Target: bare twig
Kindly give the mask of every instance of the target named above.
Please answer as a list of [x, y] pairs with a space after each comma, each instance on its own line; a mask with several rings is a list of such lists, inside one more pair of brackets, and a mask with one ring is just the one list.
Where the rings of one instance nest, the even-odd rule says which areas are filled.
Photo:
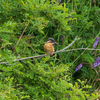
[[[14, 62], [21, 61], [28, 59], [35, 58], [40, 58], [46, 56], [46, 54], [42, 54], [44, 55], [33, 56], [20, 59], [16, 59], [12, 61]], [[0, 64], [8, 64], [10, 62], [0, 62]]]
[[63, 52], [73, 44], [77, 39], [77, 37], [76, 37], [73, 42], [63, 49], [60, 50], [53, 53], [54, 54], [61, 52]]
[[73, 49], [61, 51], [64, 52], [70, 51], [81, 50], [88, 50], [92, 51], [95, 50], [100, 51], [100, 49], [88, 48], [76, 48], [78, 49]]
[[[40, 58], [46, 56], [46, 54], [41, 55], [35, 56], [23, 58], [21, 59], [17, 59], [13, 60], [13, 62], [22, 61], [27, 59], [36, 58]], [[77, 37], [76, 37], [73, 42], [63, 49], [60, 50], [53, 53], [54, 54], [61, 52], [62, 52], [66, 51], [64, 50], [70, 47], [77, 39]], [[10, 62], [0, 62], [0, 64], [8, 64]]]
[[18, 44], [24, 33], [26, 29], [30, 22], [31, 21], [29, 21], [23, 31], [16, 45], [18, 45]]

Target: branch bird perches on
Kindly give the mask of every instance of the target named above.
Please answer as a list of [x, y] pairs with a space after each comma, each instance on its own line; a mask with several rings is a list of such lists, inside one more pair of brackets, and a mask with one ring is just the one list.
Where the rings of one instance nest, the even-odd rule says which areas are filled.
[[[53, 53], [54, 54], [61, 52], [65, 52], [79, 50], [99, 50], [100, 52], [100, 49], [88, 48], [79, 48], [67, 50], [66, 49], [70, 47], [77, 39], [77, 36], [73, 41], [72, 43], [71, 43], [66, 47], [60, 50]], [[35, 58], [40, 58], [46, 56], [46, 54], [42, 54], [44, 55], [33, 56], [20, 59], [16, 59], [12, 61], [14, 62], [21, 61], [28, 59]], [[11, 62], [9, 62], [0, 62], [0, 64], [7, 64]]]
[[[14, 62], [21, 61], [28, 59], [35, 58], [40, 58], [46, 56], [46, 54], [42, 54], [44, 55], [33, 56], [20, 59], [16, 59], [12, 61]], [[60, 50], [53, 53], [54, 54], [61, 52], [63, 52], [73, 44], [77, 39], [77, 36], [73, 41], [72, 43], [71, 43], [66, 47]], [[0, 62], [0, 64], [7, 64], [11, 62], [9, 62]]]

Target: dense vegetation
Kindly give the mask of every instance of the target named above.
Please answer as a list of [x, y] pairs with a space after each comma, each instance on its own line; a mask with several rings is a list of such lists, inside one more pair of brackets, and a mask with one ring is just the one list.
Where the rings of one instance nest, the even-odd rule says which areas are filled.
[[[94, 100], [100, 97], [100, 68], [99, 64], [95, 67], [91, 68], [91, 67], [97, 58], [100, 54], [100, 50], [92, 50], [95, 39], [100, 36], [100, 0], [0, 0], [0, 6], [1, 4], [0, 11], [0, 62], [10, 62], [7, 64], [0, 64], [0, 100], [87, 100]], [[52, 57], [48, 56], [36, 59], [29, 59], [21, 61], [13, 62], [14, 59], [18, 59], [32, 56], [44, 54], [45, 53], [43, 48], [45, 43], [49, 37], [53, 37], [61, 46], [55, 46], [55, 51], [62, 49], [67, 46], [73, 41], [76, 36], [78, 37], [74, 44], [68, 49], [71, 51], [61, 52], [56, 54]], [[77, 71], [75, 68], [81, 64], [82, 68]], [[87, 50], [83, 49], [79, 50], [76, 48], [91, 48]], [[99, 49], [100, 45], [96, 45], [95, 49]], [[76, 49], [74, 51], [71, 49]]]

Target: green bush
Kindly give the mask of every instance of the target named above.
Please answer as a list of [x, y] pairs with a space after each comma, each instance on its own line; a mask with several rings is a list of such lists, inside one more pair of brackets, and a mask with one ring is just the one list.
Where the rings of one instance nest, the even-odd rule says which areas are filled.
[[[83, 81], [77, 80], [79, 81], [74, 83], [76, 84], [74, 85], [71, 83], [70, 82], [71, 79], [69, 69], [69, 65], [63, 64], [61, 64], [57, 65], [52, 62], [48, 63], [47, 62], [51, 59], [45, 58], [43, 58], [43, 62], [42, 60], [40, 64], [37, 60], [34, 65], [29, 61], [25, 61], [24, 64], [27, 64], [27, 65], [23, 65], [21, 63], [17, 62], [15, 66], [15, 64], [13, 64], [10, 66], [2, 66], [1, 69], [3, 71], [3, 75], [1, 74], [2, 77], [1, 82], [1, 89], [2, 87], [1, 94], [1, 98], [5, 100], [5, 99], [7, 100], [12, 99], [16, 100], [20, 100], [25, 98], [25, 100], [29, 99], [29, 98], [33, 100], [34, 99], [36, 99], [41, 100], [39, 99], [45, 100], [49, 100], [47, 99], [53, 100], [57, 99], [64, 100], [62, 99], [66, 100], [70, 99], [75, 100], [79, 99], [79, 100], [83, 99], [84, 100], [87, 98], [87, 99], [91, 100], [91, 97], [93, 100], [98, 97], [98, 93], [94, 94], [95, 93], [90, 93], [89, 94], [88, 89], [92, 87], [84, 84], [86, 83]], [[28, 65], [29, 67], [29, 68], [26, 66]]]

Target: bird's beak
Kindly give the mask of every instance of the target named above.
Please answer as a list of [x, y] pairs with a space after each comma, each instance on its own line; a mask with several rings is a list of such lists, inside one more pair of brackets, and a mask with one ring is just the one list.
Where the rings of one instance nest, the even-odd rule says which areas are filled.
[[56, 42], [53, 43], [57, 45], [60, 46], [60, 45]]

